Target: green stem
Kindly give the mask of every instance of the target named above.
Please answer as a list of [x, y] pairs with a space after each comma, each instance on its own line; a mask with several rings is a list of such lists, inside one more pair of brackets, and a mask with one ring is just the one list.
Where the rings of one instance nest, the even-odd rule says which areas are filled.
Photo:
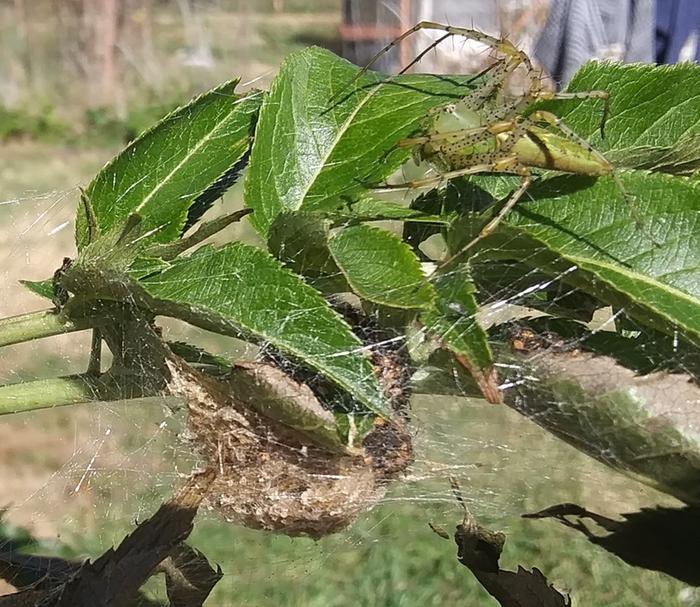
[[49, 309], [17, 316], [0, 319], [0, 347], [64, 333], [68, 333], [85, 329], [90, 327], [89, 319], [77, 323], [52, 309]]
[[81, 375], [63, 377], [12, 384], [0, 387], [0, 415], [74, 404], [91, 401], [98, 399], [94, 385], [89, 377]]
[[181, 405], [182, 399], [178, 397], [160, 396], [154, 395], [128, 399], [108, 400], [101, 400], [99, 392], [102, 387], [97, 377], [86, 374], [68, 376], [0, 386], [0, 416], [5, 415], [70, 405], [98, 402], [102, 405], [124, 401], [134, 404], [143, 405], [156, 404], [160, 406], [166, 404], [174, 409]]

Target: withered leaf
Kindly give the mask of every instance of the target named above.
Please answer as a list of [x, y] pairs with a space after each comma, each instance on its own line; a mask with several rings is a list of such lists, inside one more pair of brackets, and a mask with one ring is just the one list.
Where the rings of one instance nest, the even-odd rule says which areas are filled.
[[159, 568], [166, 575], [166, 588], [171, 607], [201, 607], [213, 588], [223, 575], [219, 566], [215, 571], [201, 552], [185, 544], [180, 544], [161, 564]]
[[[93, 562], [87, 561], [83, 564], [44, 557], [27, 557], [24, 561], [16, 560], [15, 567], [23, 562], [28, 568], [33, 563], [41, 567], [43, 572], [56, 574], [52, 577], [33, 580], [28, 570], [21, 573], [22, 581], [34, 584], [15, 594], [0, 598], [0, 607], [125, 607], [153, 604], [139, 594], [139, 589], [165, 559], [172, 555], [182, 558], [185, 552], [178, 551], [181, 544], [191, 532], [193, 520], [202, 499], [215, 475], [211, 470], [201, 474], [193, 475], [184, 486], [149, 519], [143, 522], [114, 549], [110, 549]], [[180, 602], [181, 607], [196, 607], [202, 603], [190, 602]], [[208, 580], [212, 587], [219, 578]]]
[[480, 525], [466, 507], [455, 481], [452, 481], [453, 490], [465, 513], [462, 523], [457, 526], [454, 536], [458, 549], [458, 560], [470, 570], [481, 584], [498, 602], [503, 607], [570, 607], [571, 599], [554, 588], [537, 568], [529, 571], [519, 566], [516, 572], [500, 569], [499, 560], [506, 538], [502, 532], [494, 532]]
[[[639, 511], [622, 515], [624, 520], [616, 520], [591, 512], [580, 506], [570, 503], [553, 506], [538, 512], [522, 515], [530, 519], [553, 518], [585, 535], [589, 541], [616, 555], [631, 565], [665, 573], [693, 586], [700, 586], [700, 563], [697, 557], [697, 549], [700, 544], [700, 507], [668, 508], [644, 508]], [[582, 522], [586, 517], [607, 531], [608, 535], [597, 535]]]

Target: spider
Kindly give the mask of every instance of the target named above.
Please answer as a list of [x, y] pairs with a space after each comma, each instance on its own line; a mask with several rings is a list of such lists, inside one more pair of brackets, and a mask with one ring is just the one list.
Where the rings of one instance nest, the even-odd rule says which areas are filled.
[[[442, 263], [444, 264], [461, 255], [491, 233], [522, 197], [534, 179], [531, 168], [541, 168], [596, 177], [612, 176], [629, 205], [634, 216], [638, 218], [611, 163], [585, 140], [568, 127], [553, 112], [532, 108], [536, 101], [559, 99], [599, 99], [604, 101], [601, 129], [602, 134], [608, 111], [608, 92], [601, 90], [559, 93], [541, 88], [541, 71], [534, 67], [528, 55], [505, 38], [497, 38], [476, 30], [451, 26], [429, 21], [421, 21], [380, 50], [360, 73], [366, 70], [393, 47], [419, 30], [437, 30], [445, 33], [416, 56], [400, 73], [405, 71], [449, 37], [458, 36], [483, 43], [502, 56], [474, 78], [489, 75], [461, 100], [437, 107], [428, 114], [421, 135], [400, 141], [398, 146], [411, 148], [415, 164], [426, 161], [439, 172], [436, 177], [387, 186], [391, 188], [412, 188], [441, 185], [454, 178], [477, 173], [513, 174], [521, 177], [521, 182], [502, 207], [471, 241]], [[504, 90], [511, 75], [521, 66], [525, 71], [527, 84], [524, 93], [508, 97]]]

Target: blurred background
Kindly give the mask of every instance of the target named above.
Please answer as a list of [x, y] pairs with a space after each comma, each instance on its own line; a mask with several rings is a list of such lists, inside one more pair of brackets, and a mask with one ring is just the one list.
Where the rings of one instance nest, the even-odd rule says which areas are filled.
[[[508, 37], [542, 64], [557, 86], [565, 83], [579, 64], [590, 58], [668, 62], [697, 58], [700, 3], [689, 0], [321, 0], [1, 0], [0, 11], [0, 139], [23, 137], [62, 138], [119, 136], [127, 139], [188, 96], [234, 76], [250, 86], [266, 87], [286, 53], [313, 44], [324, 46], [360, 65], [365, 65], [376, 51], [420, 20], [431, 20]], [[487, 49], [481, 44], [455, 37], [425, 56], [417, 69], [432, 72], [475, 73], [491, 60]], [[424, 30], [400, 44], [396, 52], [385, 54], [375, 68], [394, 73], [442, 33]]]
[[[6, 0], [0, 3], [0, 137], [56, 135], [64, 139], [79, 136], [133, 135], [165, 110], [180, 103], [185, 97], [234, 76], [262, 87], [267, 86], [282, 58], [291, 51], [312, 44], [322, 45], [362, 65], [382, 46], [423, 18], [479, 28], [490, 33], [506, 32], [528, 51], [547, 14], [548, 0], [452, 1], [387, 0], [383, 2], [358, 0]], [[421, 65], [421, 69], [471, 72], [486, 61], [484, 48], [457, 40], [429, 55]], [[410, 61], [429, 33], [422, 33], [400, 45], [399, 52], [385, 56], [378, 67], [389, 72]]]
[[[65, 256], [73, 256], [73, 223], [79, 189], [129, 140], [173, 108], [224, 80], [241, 77], [241, 88], [267, 88], [286, 54], [317, 43], [364, 65], [380, 47], [422, 18], [505, 34], [528, 52], [533, 52], [556, 4], [562, 5], [554, 25], [561, 23], [584, 4], [549, 0], [59, 0], [0, 0], [0, 318], [47, 307], [45, 302], [21, 287], [19, 279], [41, 280], [51, 275]], [[468, 503], [481, 522], [508, 533], [504, 566], [536, 566], [580, 605], [636, 606], [700, 604], [694, 591], [663, 575], [632, 569], [554, 523], [521, 521], [520, 514], [561, 502], [577, 502], [608, 515], [641, 507], [673, 501], [609, 470], [554, 439], [510, 411], [461, 398], [415, 398], [416, 463], [405, 482], [394, 487], [384, 501], [347, 532], [319, 541], [284, 538], [234, 527], [202, 512], [191, 543], [224, 568], [225, 575], [207, 605], [492, 605], [455, 557], [455, 545], [441, 540], [427, 528], [430, 520], [449, 529], [462, 518], [446, 483], [451, 474], [460, 480]], [[39, 551], [75, 556], [93, 556], [120, 540], [136, 519], [143, 521], [191, 468], [193, 458], [179, 438], [183, 419], [166, 410], [135, 410], [118, 403], [101, 408], [77, 407], [4, 417], [0, 425], [0, 505], [8, 534], [24, 527], [40, 540]], [[84, 370], [90, 336], [75, 334], [1, 349], [0, 382], [7, 383]], [[476, 72], [491, 60], [485, 47], [458, 39], [444, 44], [420, 63], [421, 71]], [[396, 73], [436, 36], [423, 31], [383, 58], [378, 67]], [[219, 353], [239, 356], [240, 344], [169, 324], [170, 335], [187, 335]], [[235, 187], [212, 212], [241, 205], [241, 187]], [[693, 58], [691, 35], [676, 54]], [[614, 39], [606, 56], [625, 57]], [[647, 20], [642, 24], [651, 37], [653, 24]], [[635, 2], [623, 2], [621, 12]]]

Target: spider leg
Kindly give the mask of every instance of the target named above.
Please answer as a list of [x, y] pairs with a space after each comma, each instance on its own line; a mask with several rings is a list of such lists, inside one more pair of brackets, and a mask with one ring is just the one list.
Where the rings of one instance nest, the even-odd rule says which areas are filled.
[[432, 43], [424, 49], [409, 63], [401, 69], [398, 73], [403, 74], [407, 72], [410, 68], [419, 63], [421, 59], [445, 40], [453, 36], [454, 35], [450, 33], [446, 33], [437, 40]]
[[[405, 39], [417, 32], [424, 29], [446, 32], [438, 40], [432, 43], [421, 53], [420, 58], [449, 37], [460, 36], [470, 40], [481, 42], [506, 56], [512, 66], [511, 71], [525, 61], [529, 64], [529, 58], [508, 40], [495, 37], [474, 29], [456, 27], [429, 21], [421, 21], [400, 35], [376, 53], [363, 70], [368, 69], [385, 54]], [[414, 60], [408, 67], [414, 64]]]
[[[497, 163], [483, 163], [456, 170], [441, 173], [435, 177], [418, 180], [397, 184], [391, 184], [380, 189], [414, 189], [428, 187], [436, 187], [444, 184], [452, 179], [470, 174], [500, 172], [511, 172], [497, 169]], [[512, 157], [506, 157], [503, 161], [509, 163], [516, 160], [514, 156]]]
[[463, 497], [459, 483], [456, 477], [450, 476], [449, 480], [453, 495], [456, 500], [460, 505], [465, 512], [467, 511], [466, 504]]
[[533, 123], [540, 122], [544, 122], [560, 130], [565, 135], [581, 147], [604, 166], [608, 167], [611, 174], [613, 171], [613, 167], [603, 154], [597, 150], [587, 141], [576, 133], [564, 123], [561, 119], [551, 112], [539, 110], [534, 112], [529, 116], [529, 120]]
[[609, 92], [602, 90], [597, 90], [573, 92], [561, 92], [545, 91], [543, 90], [536, 93], [533, 100], [559, 100], [582, 99], [600, 99], [604, 101], [603, 110], [600, 127], [601, 137], [605, 137], [604, 129], [609, 115]]
[[[532, 177], [527, 167], [521, 167], [520, 172], [522, 179], [521, 183], [495, 217], [489, 221], [471, 241], [461, 248], [455, 253], [441, 262], [440, 266], [445, 266], [451, 263], [455, 259], [462, 255], [484, 238], [491, 234], [500, 223], [505, 216], [509, 213], [521, 198], [531, 183]], [[493, 170], [490, 172], [499, 172]]]
[[422, 21], [401, 34], [377, 52], [352, 80], [351, 85], [366, 72], [384, 55], [404, 40], [420, 30], [433, 30], [445, 33], [425, 48], [406, 66], [399, 73], [403, 73], [418, 62], [430, 51], [450, 37], [459, 36], [469, 40], [474, 40], [482, 43], [505, 56], [503, 61], [505, 74], [511, 73], [521, 65], [525, 66], [531, 82], [530, 87], [533, 91], [539, 91], [539, 73], [533, 66], [528, 56], [507, 39], [494, 37], [478, 30], [451, 26], [430, 21]]
[[[459, 103], [467, 109], [478, 111], [482, 109], [490, 99], [494, 98], [502, 89], [505, 83], [507, 76], [505, 69], [505, 60], [500, 60], [486, 68], [472, 78], [472, 81], [485, 75], [490, 72], [490, 78], [472, 91], [460, 99]], [[446, 104], [432, 108], [428, 111], [427, 116], [432, 117], [443, 112], [452, 112], [456, 107], [455, 101]]]
[[460, 129], [400, 140], [398, 147], [411, 147], [417, 144], [431, 143], [439, 141], [447, 141], [452, 140], [462, 146], [473, 144], [493, 136], [504, 132], [511, 131], [515, 128], [516, 122], [512, 121], [503, 121], [472, 128]]

